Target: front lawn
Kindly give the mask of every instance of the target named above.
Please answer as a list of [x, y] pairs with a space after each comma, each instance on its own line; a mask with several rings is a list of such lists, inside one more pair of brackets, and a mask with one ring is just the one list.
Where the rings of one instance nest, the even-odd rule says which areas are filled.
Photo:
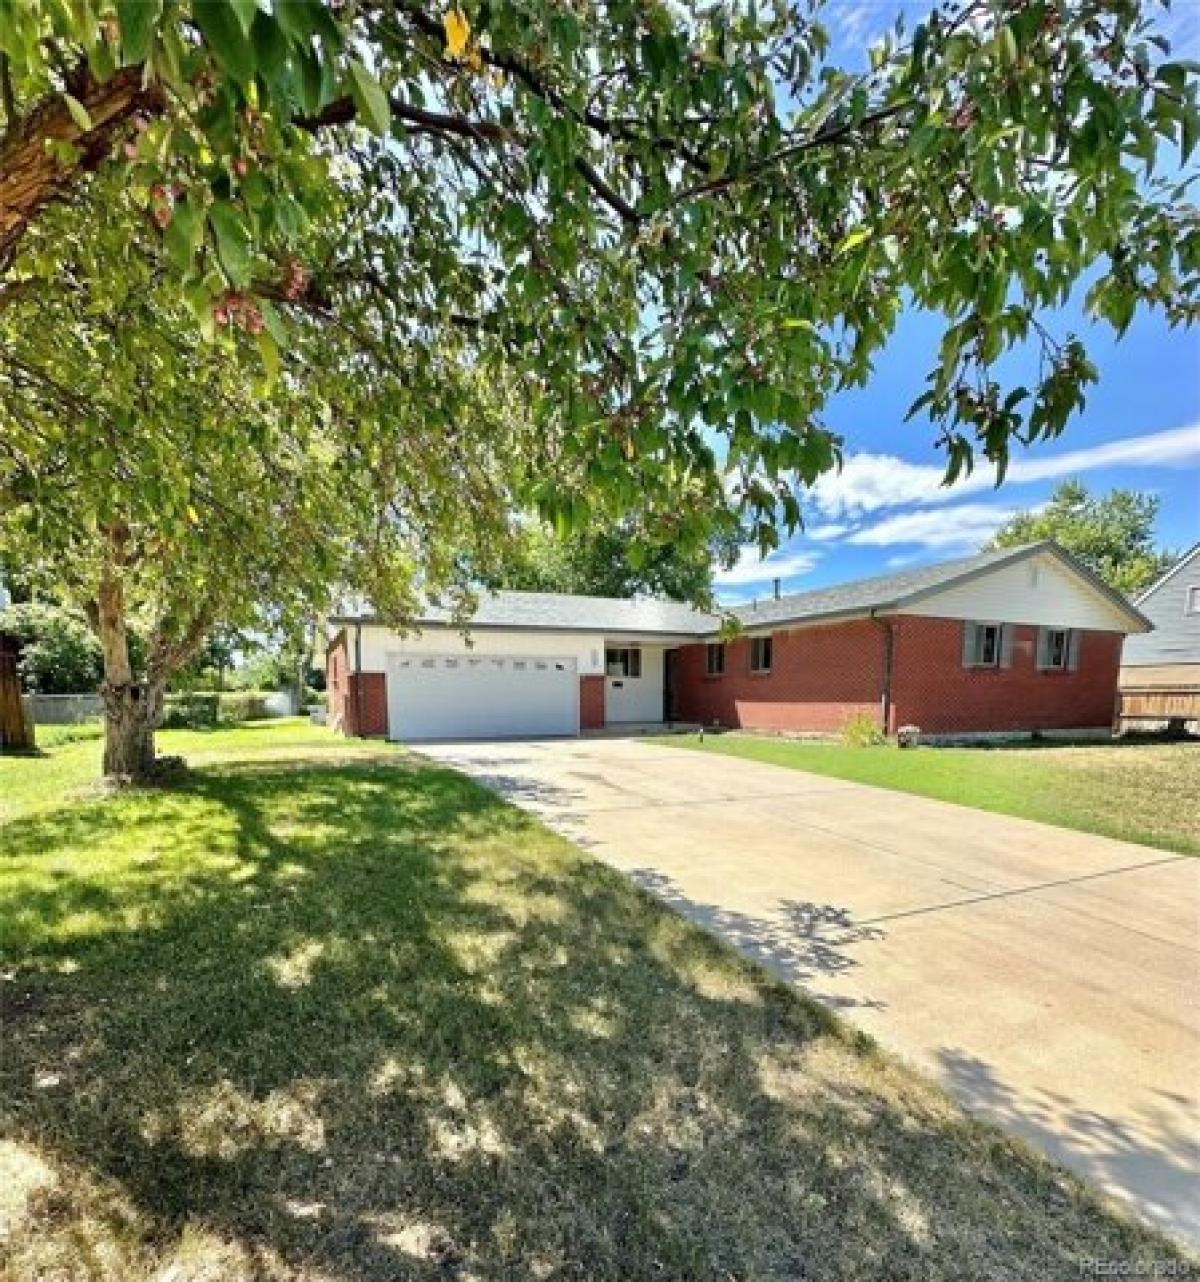
[[0, 920], [3, 924], [4, 1055], [0, 1061], [0, 1278], [194, 1282], [371, 1282], [395, 1279], [1042, 1279], [1078, 1277], [1080, 1260], [1176, 1260], [1176, 1249], [1019, 1144], [965, 1117], [943, 1094], [597, 862], [460, 775], [384, 745], [351, 744], [295, 722], [202, 734], [163, 734], [162, 750], [190, 752], [199, 767], [176, 789], [94, 796], [95, 740], [63, 744], [40, 758], [0, 759]]
[[667, 745], [725, 754], [883, 787], [1184, 853], [1200, 854], [1200, 743], [1122, 742], [1075, 745], [1037, 745], [899, 750], [891, 746], [858, 748], [828, 742], [800, 741], [732, 733], [676, 736], [659, 740]]

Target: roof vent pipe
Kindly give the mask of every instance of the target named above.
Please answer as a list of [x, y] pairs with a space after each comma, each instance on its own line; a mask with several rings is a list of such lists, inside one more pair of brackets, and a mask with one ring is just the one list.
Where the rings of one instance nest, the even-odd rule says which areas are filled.
[[781, 594], [781, 579], [777, 577], [773, 579], [773, 590], [774, 598], [776, 601], [780, 600]]

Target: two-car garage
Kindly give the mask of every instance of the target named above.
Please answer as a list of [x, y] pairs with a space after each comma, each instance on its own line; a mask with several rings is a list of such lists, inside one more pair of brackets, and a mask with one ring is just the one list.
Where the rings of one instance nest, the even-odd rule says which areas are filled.
[[389, 656], [387, 671], [388, 734], [391, 738], [409, 741], [534, 736], [573, 736], [579, 732], [579, 702], [578, 664], [574, 657], [483, 654], [462, 654], [397, 654]]

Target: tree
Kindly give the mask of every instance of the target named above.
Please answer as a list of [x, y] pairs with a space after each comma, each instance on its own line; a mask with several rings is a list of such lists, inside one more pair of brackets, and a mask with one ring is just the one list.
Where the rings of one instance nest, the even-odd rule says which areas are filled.
[[[255, 596], [311, 613], [333, 581], [380, 595], [402, 618], [422, 591], [455, 590], [463, 602], [511, 539], [511, 513], [531, 508], [563, 534], [634, 518], [638, 542], [693, 551], [740, 519], [765, 549], [799, 516], [796, 488], [837, 463], [839, 443], [820, 420], [832, 392], [865, 380], [905, 305], [942, 318], [940, 358], [913, 410], [935, 422], [954, 477], [980, 452], [1003, 466], [1010, 444], [1058, 434], [1096, 375], [1079, 340], [1050, 333], [1041, 315], [1087, 277], [1091, 309], [1120, 332], [1141, 303], [1185, 324], [1197, 316], [1200, 226], [1176, 173], [1200, 130], [1194, 69], [1175, 60], [1136, 0], [965, 0], [881, 41], [862, 75], [830, 65], [820, 24], [791, 4], [717, 0], [701, 9], [631, 0], [496, 0], [433, 12], [415, 1], [120, 0], [108, 6], [30, 0], [0, 9], [0, 517], [27, 553], [63, 573], [102, 633], [113, 766], [144, 765], [162, 682], [215, 620], [236, 624]], [[1026, 340], [1041, 347], [1042, 372], [1028, 389], [1001, 384], [1000, 357]], [[136, 682], [124, 657], [129, 611], [148, 617], [147, 682]]]
[[715, 535], [711, 543], [693, 546], [648, 541], [638, 530], [636, 521], [627, 519], [601, 529], [588, 528], [560, 538], [540, 524], [530, 524], [520, 529], [510, 563], [488, 587], [500, 589], [571, 593], [599, 596], [624, 597], [644, 595], [696, 602], [710, 599], [714, 567], [727, 568], [735, 562], [743, 544], [736, 526]]
[[1174, 562], [1174, 553], [1157, 549], [1154, 528], [1160, 505], [1158, 496], [1117, 488], [1105, 495], [1092, 495], [1079, 479], [1061, 482], [1043, 508], [1017, 513], [997, 533], [988, 547], [1004, 548], [1050, 538], [1063, 546], [1111, 587], [1129, 597], [1150, 585]]
[[[269, 605], [276, 618], [306, 617], [341, 582], [357, 584], [396, 617], [412, 612], [418, 587], [436, 592], [475, 562], [490, 567], [508, 520], [513, 461], [527, 444], [511, 413], [490, 422], [505, 404], [497, 387], [465, 389], [475, 376], [452, 361], [421, 370], [397, 359], [389, 377], [364, 382], [352, 359], [325, 334], [296, 333], [287, 368], [269, 386], [250, 376], [244, 350], [254, 337], [240, 330], [218, 342], [206, 341], [147, 256], [130, 250], [138, 225], [115, 223], [93, 251], [124, 256], [125, 274], [109, 296], [94, 294], [85, 313], [69, 290], [55, 291], [36, 302], [36, 319], [52, 328], [49, 342], [17, 304], [0, 318], [4, 353], [0, 366], [0, 541], [34, 582], [48, 585], [87, 616], [99, 640], [104, 667], [105, 774], [139, 779], [154, 769], [153, 739], [168, 682], [191, 660], [215, 626], [252, 625]], [[459, 385], [488, 443], [451, 473], [457, 450], [442, 421], [423, 417], [426, 388], [444, 382]], [[145, 636], [145, 673], [136, 672], [129, 641], [135, 626]], [[442, 539], [447, 528], [461, 531], [451, 544]]]

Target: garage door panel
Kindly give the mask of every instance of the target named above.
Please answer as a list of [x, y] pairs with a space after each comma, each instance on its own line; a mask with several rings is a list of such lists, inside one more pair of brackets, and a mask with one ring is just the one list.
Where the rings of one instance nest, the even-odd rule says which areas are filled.
[[391, 737], [408, 740], [576, 734], [578, 730], [578, 683], [576, 662], [570, 658], [537, 656], [415, 655], [393, 657], [388, 668], [389, 725]]

